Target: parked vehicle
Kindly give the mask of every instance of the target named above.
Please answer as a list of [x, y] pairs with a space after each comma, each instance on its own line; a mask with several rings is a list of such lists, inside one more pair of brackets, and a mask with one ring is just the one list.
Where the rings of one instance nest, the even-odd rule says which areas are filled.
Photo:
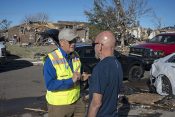
[[6, 50], [5, 41], [3, 37], [1, 37], [0, 40], [0, 64], [6, 63], [5, 62], [6, 58]]
[[172, 53], [175, 52], [175, 33], [164, 33], [160, 34], [154, 37], [150, 40], [149, 40], [146, 42], [142, 44], [137, 45], [130, 47], [130, 51], [129, 54], [130, 56], [134, 56], [142, 59], [144, 63], [144, 66], [148, 71], [151, 67], [151, 63], [152, 65], [153, 61], [159, 58], [163, 57]]
[[169, 55], [164, 57], [157, 60], [155, 60], [155, 61], [152, 65], [152, 67], [150, 71], [150, 75], [151, 75], [150, 79], [151, 85], [152, 86], [156, 89], [156, 92], [161, 95], [175, 95], [175, 76], [174, 78], [175, 74], [175, 53], [173, 53]]
[[[124, 74], [124, 78], [126, 78], [130, 81], [137, 81], [141, 79], [143, 75], [144, 71], [143, 65], [142, 64], [142, 60], [138, 59], [140, 58], [135, 57], [122, 55], [122, 54], [116, 51], [115, 50], [115, 55], [116, 57], [120, 62], [122, 66]], [[77, 44], [76, 47], [76, 51], [79, 53], [80, 59], [83, 65], [82, 67], [82, 71], [88, 72], [87, 71], [91, 73], [93, 68], [97, 63], [98, 62], [100, 61], [95, 58], [95, 52], [93, 46], [90, 44], [84, 44], [80, 43], [82, 44]]]
[[[136, 81], [140, 80], [144, 73], [143, 64], [142, 60], [136, 57], [128, 56], [123, 55], [116, 51], [115, 54], [115, 55], [120, 62], [121, 62], [124, 73], [124, 77], [128, 79], [130, 81]], [[77, 43], [76, 45], [76, 49], [75, 49], [78, 53], [80, 57], [81, 63], [82, 61], [82, 66], [81, 70], [83, 73], [83, 71], [91, 73], [93, 68], [97, 63], [98, 61], [100, 61], [95, 58], [95, 54], [94, 47], [90, 44]], [[58, 37], [58, 33], [60, 32], [56, 29], [50, 29], [44, 32], [46, 33], [43, 33], [53, 39], [57, 46], [59, 46]]]

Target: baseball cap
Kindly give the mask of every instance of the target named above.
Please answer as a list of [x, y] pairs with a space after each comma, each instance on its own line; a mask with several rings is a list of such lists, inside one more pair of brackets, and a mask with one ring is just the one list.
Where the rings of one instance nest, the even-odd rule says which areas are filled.
[[62, 39], [69, 41], [72, 41], [74, 39], [78, 37], [78, 36], [75, 31], [76, 30], [70, 29], [62, 29], [59, 33], [59, 37], [58, 35], [60, 41]]

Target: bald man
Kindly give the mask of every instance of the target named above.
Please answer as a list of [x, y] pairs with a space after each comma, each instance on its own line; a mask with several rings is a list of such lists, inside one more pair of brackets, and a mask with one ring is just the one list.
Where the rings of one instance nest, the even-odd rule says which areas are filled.
[[92, 75], [90, 79], [89, 88], [90, 101], [88, 111], [88, 117], [118, 117], [117, 108], [118, 94], [120, 90], [122, 84], [123, 76], [123, 72], [121, 66], [121, 65], [114, 55], [114, 52], [116, 44], [115, 38], [112, 32], [108, 31], [104, 31], [97, 35], [94, 45], [95, 46], [95, 50], [96, 58], [100, 58], [100, 61], [95, 67], [93, 70]]

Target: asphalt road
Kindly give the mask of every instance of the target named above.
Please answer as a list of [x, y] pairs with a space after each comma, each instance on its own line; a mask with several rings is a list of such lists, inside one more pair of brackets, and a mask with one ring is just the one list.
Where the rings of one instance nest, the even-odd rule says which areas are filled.
[[[42, 74], [42, 65], [38, 65], [32, 66], [34, 65], [30, 62], [25, 60], [19, 59], [21, 60], [12, 60], [8, 61], [6, 65], [0, 65], [0, 117], [47, 117], [47, 112], [43, 112], [47, 110], [46, 103], [44, 96], [46, 91]], [[130, 109], [132, 108], [129, 109], [127, 114], [126, 115], [121, 117], [133, 116], [140, 117], [139, 113], [142, 113], [144, 117], [150, 116], [152, 117], [156, 116], [157, 117], [163, 117], [167, 116], [170, 117], [174, 117], [174, 112], [169, 112], [162, 110], [150, 110], [143, 108], [140, 109], [140, 105], [138, 108]], [[148, 90], [148, 88], [146, 82], [148, 80], [149, 76], [149, 72], [146, 72], [144, 78], [139, 82], [132, 83], [125, 81], [124, 80], [124, 84], [129, 85], [127, 86], [139, 88], [143, 90]], [[143, 113], [147, 113], [148, 114], [143, 114]]]
[[45, 88], [42, 73], [42, 66], [33, 66], [30, 62], [23, 60], [12, 60], [8, 62], [6, 63], [8, 64], [2, 65], [0, 67], [0, 117], [12, 116], [16, 115], [16, 117], [18, 117], [19, 114], [27, 112], [31, 112], [24, 108], [40, 108], [45, 109], [45, 100], [44, 95], [46, 91]]

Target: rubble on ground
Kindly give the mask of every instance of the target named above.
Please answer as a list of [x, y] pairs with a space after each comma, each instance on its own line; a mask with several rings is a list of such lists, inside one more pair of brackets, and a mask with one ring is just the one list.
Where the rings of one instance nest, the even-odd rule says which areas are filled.
[[152, 105], [156, 102], [162, 100], [164, 97], [157, 94], [149, 93], [138, 93], [140, 94], [135, 94], [129, 95], [127, 96], [128, 100], [129, 103], [133, 104], [134, 103], [139, 104], [143, 104]]
[[175, 98], [172, 96], [162, 96], [158, 94], [154, 93], [149, 93], [149, 91], [143, 91], [136, 88], [125, 86], [124, 88], [124, 92], [122, 96], [120, 96], [119, 101], [118, 108], [121, 112], [121, 113], [131, 109], [132, 108], [133, 110], [141, 108], [144, 109], [150, 109], [155, 110], [157, 109], [169, 111], [175, 111]]

